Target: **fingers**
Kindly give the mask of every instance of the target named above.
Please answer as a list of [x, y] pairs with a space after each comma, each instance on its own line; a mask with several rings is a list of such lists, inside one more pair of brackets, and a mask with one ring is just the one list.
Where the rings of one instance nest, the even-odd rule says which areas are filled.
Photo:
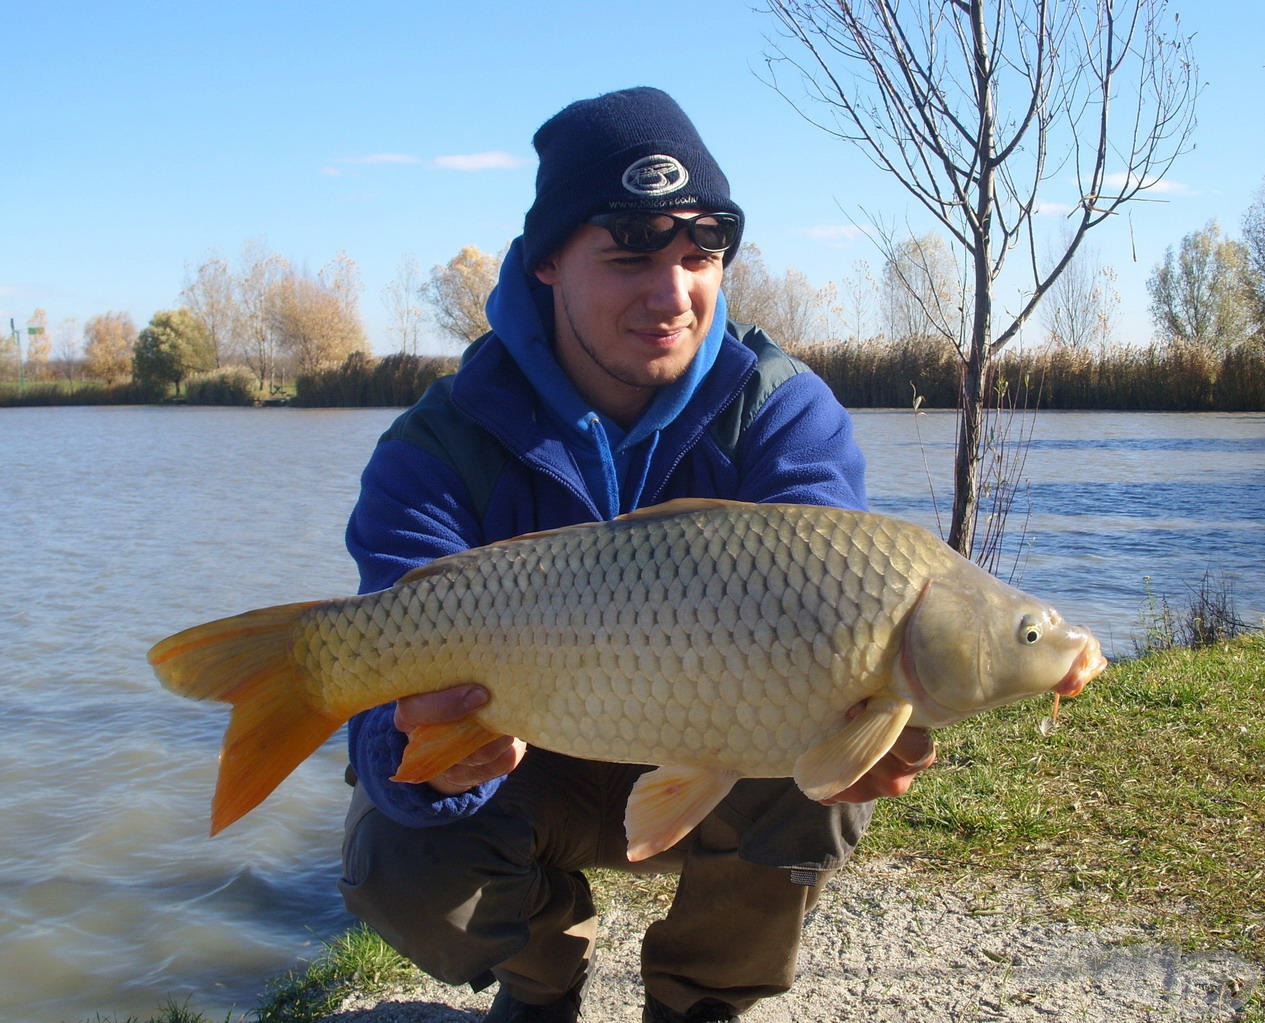
[[[442, 795], [456, 795], [482, 783], [507, 774], [521, 761], [526, 749], [526, 743], [513, 737], [502, 735], [490, 741], [459, 762], [425, 783]], [[445, 723], [459, 720], [478, 710], [488, 702], [489, 694], [485, 688], [476, 684], [463, 684], [435, 692], [406, 696], [397, 701], [393, 719], [396, 727], [406, 733], [420, 726]]]
[[914, 772], [920, 771], [930, 766], [935, 761], [936, 755], [935, 742], [929, 730], [910, 727], [903, 730], [887, 755]]
[[427, 784], [442, 795], [455, 795], [482, 783], [509, 774], [518, 764], [526, 752], [526, 742], [509, 736], [501, 736], [477, 750], [463, 761], [430, 780]]
[[447, 722], [459, 720], [485, 705], [488, 700], [487, 690], [477, 684], [465, 684], [434, 692], [407, 696], [397, 700], [394, 715], [394, 724], [401, 731], [408, 732], [421, 725]]
[[897, 797], [905, 794], [911, 786], [916, 775], [932, 765], [936, 758], [934, 740], [926, 729], [906, 728], [900, 734], [890, 750], [873, 768], [845, 790], [820, 801], [823, 805], [832, 805], [843, 802], [864, 802], [883, 797]]

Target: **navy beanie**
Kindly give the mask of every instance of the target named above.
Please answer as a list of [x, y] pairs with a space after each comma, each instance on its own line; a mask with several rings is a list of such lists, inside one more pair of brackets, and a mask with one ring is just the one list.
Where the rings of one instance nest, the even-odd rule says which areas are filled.
[[[638, 87], [572, 103], [543, 124], [532, 139], [539, 158], [535, 201], [526, 216], [523, 233], [524, 267], [529, 273], [559, 248], [582, 222], [595, 214], [633, 209], [667, 210], [692, 207], [712, 212], [730, 212], [742, 217], [742, 211], [730, 198], [728, 182], [685, 113], [669, 95], [655, 88]], [[741, 235], [723, 257], [726, 263], [735, 255]]]

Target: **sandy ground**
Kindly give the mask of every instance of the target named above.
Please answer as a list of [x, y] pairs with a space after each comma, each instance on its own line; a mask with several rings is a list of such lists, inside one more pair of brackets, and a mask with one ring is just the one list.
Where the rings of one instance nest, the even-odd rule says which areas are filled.
[[[835, 881], [808, 922], [797, 983], [790, 993], [759, 1004], [743, 1018], [750, 1023], [841, 1023], [845, 1021], [898, 1021], [974, 1023], [1045, 1021], [1107, 1023], [1233, 1019], [1262, 978], [1259, 967], [1227, 953], [1191, 954], [1147, 940], [1146, 931], [1123, 923], [1105, 930], [1088, 930], [1056, 921], [1057, 912], [1023, 888], [964, 894], [912, 880], [904, 870], [889, 862], [850, 867]], [[599, 972], [586, 999], [583, 1021], [640, 1023], [639, 939], [648, 917], [618, 909], [603, 916]], [[481, 994], [428, 982], [371, 999], [352, 998], [322, 1023], [471, 1023], [482, 1019], [495, 988]]]

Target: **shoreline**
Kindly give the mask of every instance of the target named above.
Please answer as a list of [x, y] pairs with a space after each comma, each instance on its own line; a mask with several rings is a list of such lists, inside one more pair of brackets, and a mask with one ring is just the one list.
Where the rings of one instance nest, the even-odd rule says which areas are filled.
[[[1067, 923], [1060, 904], [1026, 886], [975, 877], [968, 888], [946, 888], [891, 859], [850, 865], [831, 883], [806, 925], [796, 984], [789, 993], [761, 1002], [742, 1018], [749, 1023], [834, 1023], [863, 1019], [881, 1023], [917, 1020], [1022, 1023], [1071, 1019], [1087, 1023], [1234, 1020], [1262, 981], [1262, 969], [1242, 957], [1223, 951], [1194, 952], [1154, 941], [1147, 927], [1123, 921], [1104, 929]], [[421, 977], [417, 982], [351, 996], [318, 1023], [477, 1023], [493, 998], [495, 987], [478, 994]], [[637, 963], [640, 935], [655, 913], [647, 909], [616, 907], [602, 913], [597, 974], [587, 996], [582, 1020], [639, 1023], [642, 995]]]

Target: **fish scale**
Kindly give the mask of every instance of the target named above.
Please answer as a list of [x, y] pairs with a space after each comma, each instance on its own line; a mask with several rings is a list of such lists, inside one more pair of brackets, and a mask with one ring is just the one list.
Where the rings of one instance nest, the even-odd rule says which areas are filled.
[[404, 696], [476, 681], [489, 689], [489, 702], [470, 718], [413, 731], [396, 779], [422, 783], [500, 733], [577, 757], [660, 766], [637, 782], [628, 805], [629, 858], [642, 859], [676, 841], [721, 799], [738, 777], [793, 777], [810, 798], [824, 798], [847, 787], [885, 753], [906, 723], [935, 727], [1017, 698], [1051, 690], [1072, 695], [1106, 664], [1093, 637], [1064, 623], [1054, 610], [993, 578], [919, 527], [870, 513], [806, 506], [681, 500], [612, 520], [534, 534], [441, 558], [408, 574], [390, 590], [353, 598], [266, 609], [196, 627], [156, 644], [149, 657], [163, 684], [184, 695], [234, 703], [212, 813], [214, 831], [249, 810], [350, 715]]

